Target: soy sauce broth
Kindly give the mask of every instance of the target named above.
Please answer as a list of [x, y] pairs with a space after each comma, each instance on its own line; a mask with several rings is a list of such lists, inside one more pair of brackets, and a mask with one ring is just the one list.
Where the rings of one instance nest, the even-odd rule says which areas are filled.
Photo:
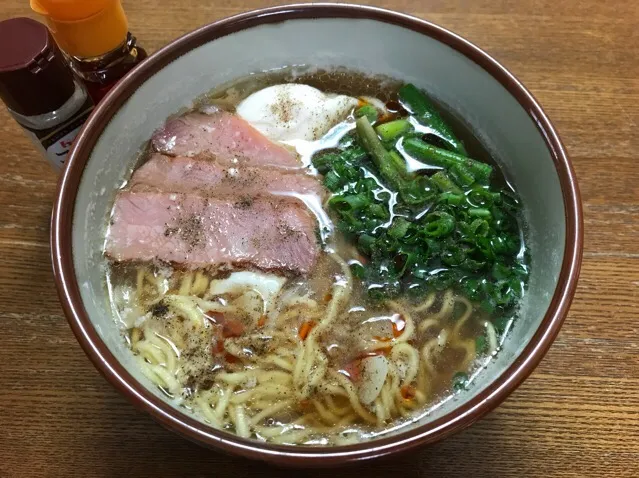
[[[371, 299], [362, 281], [352, 275], [351, 267], [366, 260], [349, 237], [332, 226], [317, 264], [309, 276], [287, 278], [275, 295], [262, 303], [250, 297], [252, 288], [228, 286], [226, 293], [215, 294], [213, 284], [223, 284], [230, 279], [229, 272], [210, 269], [188, 270], [161, 263], [111, 264], [106, 279], [113, 309], [127, 341], [145, 374], [170, 397], [212, 426], [255, 439], [277, 443], [327, 445], [351, 443], [381, 435], [416, 420], [442, 404], [460, 390], [471, 387], [473, 379], [498, 351], [518, 311], [514, 306], [497, 318], [470, 301], [456, 286], [442, 290], [433, 289], [415, 298], [404, 294], [383, 301]], [[391, 109], [391, 119], [405, 115], [396, 96], [401, 82], [385, 77], [372, 77], [342, 69], [332, 71], [292, 68], [248, 76], [218, 87], [194, 101], [194, 110], [205, 110], [212, 106], [233, 112], [239, 102], [260, 89], [285, 82], [311, 85], [325, 92], [377, 98]], [[440, 114], [466, 146], [469, 157], [493, 165], [492, 187], [513, 190], [495, 160], [462, 120], [436, 103]], [[374, 364], [374, 374], [388, 366], [381, 392], [372, 403], [353, 404], [353, 395], [362, 402], [361, 381], [366, 381], [367, 365]], [[307, 390], [297, 385], [300, 355], [314, 356], [307, 365], [311, 383], [323, 367], [328, 371]], [[336, 146], [320, 140], [306, 150], [308, 160], [319, 151]], [[327, 320], [331, 323], [315, 340], [312, 350], [307, 350], [307, 338]], [[338, 312], [332, 312], [338, 294], [344, 294]], [[524, 250], [524, 221], [518, 217]], [[140, 165], [149, 158], [149, 148], [139, 158]], [[224, 400], [228, 403], [222, 414], [218, 413]], [[322, 178], [311, 165], [308, 172]], [[345, 123], [353, 123], [353, 113]], [[343, 133], [354, 131], [350, 125]]]

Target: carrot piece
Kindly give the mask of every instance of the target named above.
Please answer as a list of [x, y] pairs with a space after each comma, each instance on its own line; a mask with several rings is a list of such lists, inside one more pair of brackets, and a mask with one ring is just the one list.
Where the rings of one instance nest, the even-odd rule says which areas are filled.
[[216, 340], [215, 338], [211, 348], [211, 353], [214, 355], [219, 355], [223, 353], [224, 351], [224, 343], [222, 339], [221, 338], [217, 338]]
[[224, 314], [220, 312], [214, 311], [210, 310], [212, 311], [209, 311], [204, 314], [206, 318], [207, 318], [211, 321], [216, 324], [222, 324], [224, 321]]
[[225, 338], [233, 337], [237, 337], [241, 336], [244, 332], [244, 326], [242, 322], [236, 319], [231, 318], [227, 318], [224, 314], [216, 311], [209, 311], [205, 313], [205, 317], [215, 324], [222, 326], [222, 336]]
[[237, 363], [240, 361], [239, 358], [238, 358], [234, 356], [229, 353], [225, 353], [224, 357], [225, 361], [232, 364]]
[[[388, 342], [392, 340], [392, 338], [388, 337], [377, 336], [373, 336], [373, 340], [374, 339], [381, 342]], [[394, 336], [396, 337], [395, 333]], [[394, 333], [394, 328], [393, 330]], [[394, 325], [392, 326], [394, 327]]]
[[302, 324], [299, 330], [298, 335], [299, 336], [301, 340], [305, 340], [311, 331], [315, 326], [315, 322], [311, 320], [312, 321], [307, 321]]
[[400, 391], [401, 395], [404, 400], [410, 400], [414, 399], [416, 395], [416, 391], [414, 387], [409, 385], [404, 385], [406, 386], [401, 387]]
[[244, 332], [244, 326], [242, 322], [236, 319], [226, 319], [223, 324], [222, 334], [224, 338], [236, 337], [240, 337]]
[[406, 326], [406, 322], [401, 314], [394, 314], [391, 319], [392, 321], [393, 336], [396, 338], [400, 336], [403, 332]]
[[341, 369], [348, 377], [351, 381], [356, 382], [360, 380], [361, 376], [361, 359], [356, 359], [345, 366]]
[[324, 302], [328, 302], [327, 303], [331, 301], [333, 296], [331, 293], [327, 293], [324, 297]]
[[263, 327], [266, 323], [267, 320], [267, 316], [266, 315], [262, 315], [258, 320], [257, 322], [257, 326], [259, 327]]

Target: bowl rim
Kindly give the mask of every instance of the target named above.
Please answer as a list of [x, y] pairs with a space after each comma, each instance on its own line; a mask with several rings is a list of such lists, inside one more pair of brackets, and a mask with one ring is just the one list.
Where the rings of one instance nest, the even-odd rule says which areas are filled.
[[[528, 377], [544, 356], [560, 329], [574, 296], [581, 264], [583, 244], [583, 219], [579, 189], [573, 169], [560, 138], [538, 102], [516, 77], [484, 51], [460, 36], [430, 22], [409, 15], [375, 7], [349, 4], [317, 3], [286, 5], [255, 10], [219, 20], [179, 37], [149, 57], [118, 83], [97, 107], [78, 135], [59, 183], [51, 220], [51, 253], [56, 286], [62, 306], [71, 328], [84, 351], [106, 379], [138, 408], [148, 413], [162, 425], [193, 441], [232, 454], [289, 466], [331, 466], [380, 457], [438, 441], [469, 426], [497, 406]], [[557, 286], [545, 316], [532, 338], [512, 364], [485, 389], [466, 403], [434, 421], [390, 436], [350, 445], [327, 447], [272, 445], [246, 439], [215, 429], [172, 407], [155, 396], [128, 373], [103, 342], [92, 324], [82, 301], [73, 263], [72, 246], [73, 217], [78, 188], [88, 159], [101, 133], [113, 116], [141, 84], [178, 57], [206, 43], [235, 32], [266, 24], [273, 24], [290, 20], [316, 18], [368, 19], [391, 24], [428, 36], [453, 48], [480, 66], [499, 82], [521, 105], [533, 121], [544, 138], [558, 175], [565, 205], [566, 234], [565, 250]]]

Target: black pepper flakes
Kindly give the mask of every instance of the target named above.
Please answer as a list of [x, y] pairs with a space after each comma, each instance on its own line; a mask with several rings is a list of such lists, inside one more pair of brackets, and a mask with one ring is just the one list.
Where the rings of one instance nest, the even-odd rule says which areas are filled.
[[191, 214], [178, 218], [176, 224], [172, 227], [167, 226], [164, 233], [166, 237], [177, 234], [180, 239], [187, 243], [190, 249], [192, 249], [204, 243], [204, 234], [202, 220], [200, 217], [195, 214]]
[[245, 210], [251, 208], [253, 204], [254, 200], [255, 199], [249, 196], [241, 196], [239, 200], [235, 202], [234, 206], [239, 209]]
[[165, 317], [168, 313], [169, 312], [169, 308], [167, 304], [162, 301], [161, 301], [151, 307], [150, 312], [154, 318], [161, 318]]

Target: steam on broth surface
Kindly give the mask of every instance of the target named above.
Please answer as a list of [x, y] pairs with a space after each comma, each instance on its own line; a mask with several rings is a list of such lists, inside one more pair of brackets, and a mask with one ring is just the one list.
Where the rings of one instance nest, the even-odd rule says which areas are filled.
[[196, 101], [193, 110], [172, 119], [150, 139], [150, 147], [125, 188], [117, 193], [104, 251], [110, 263], [107, 280], [112, 306], [143, 372], [167, 394], [213, 427], [272, 443], [327, 445], [352, 443], [380, 435], [417, 419], [464, 388], [499, 349], [525, 292], [529, 264], [518, 198], [488, 154], [461, 123], [434, 105], [417, 87], [339, 69], [309, 73], [292, 70], [251, 76], [223, 86]]

